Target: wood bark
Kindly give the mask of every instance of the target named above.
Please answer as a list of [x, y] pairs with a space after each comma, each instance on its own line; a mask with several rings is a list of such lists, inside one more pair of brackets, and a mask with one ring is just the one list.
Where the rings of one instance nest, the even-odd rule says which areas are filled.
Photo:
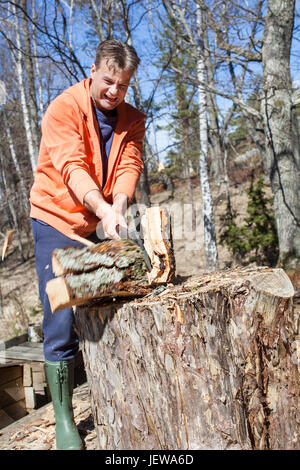
[[75, 321], [80, 338], [90, 392], [94, 421], [97, 432], [99, 449], [207, 449], [299, 449], [299, 415], [299, 380], [296, 351], [297, 318], [293, 306], [294, 289], [287, 275], [280, 269], [247, 267], [215, 272], [199, 277], [192, 277], [184, 283], [162, 287], [143, 298], [128, 302], [112, 302], [76, 308]]
[[292, 263], [300, 257], [300, 202], [298, 192], [298, 171], [297, 164], [299, 160], [298, 137], [295, 133], [296, 127], [294, 121], [295, 117], [292, 102], [292, 83], [290, 69], [290, 51], [294, 20], [294, 14], [295, 2], [288, 0], [269, 0], [264, 33], [262, 53], [263, 63], [263, 89], [262, 112], [264, 116], [266, 143], [266, 168], [269, 174], [274, 198], [274, 208], [278, 232], [280, 256], [279, 262], [285, 269], [289, 266], [294, 267]]
[[61, 309], [75, 305], [79, 305], [96, 298], [129, 295], [133, 296], [144, 295], [149, 291], [149, 285], [144, 257], [142, 251], [135, 243], [128, 240], [114, 241], [100, 243], [91, 248], [87, 247], [81, 248], [76, 247], [54, 250], [52, 262], [53, 272], [58, 276], [47, 283], [46, 291], [48, 295], [52, 311], [56, 312]]

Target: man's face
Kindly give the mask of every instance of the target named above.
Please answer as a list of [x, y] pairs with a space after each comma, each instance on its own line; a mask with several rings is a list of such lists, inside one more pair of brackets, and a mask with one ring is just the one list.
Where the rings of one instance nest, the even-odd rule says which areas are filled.
[[109, 69], [104, 60], [102, 60], [98, 68], [93, 64], [91, 68], [91, 79], [90, 92], [94, 105], [99, 109], [105, 113], [111, 111], [119, 105], [124, 100], [132, 73], [123, 70], [115, 71], [113, 69]]

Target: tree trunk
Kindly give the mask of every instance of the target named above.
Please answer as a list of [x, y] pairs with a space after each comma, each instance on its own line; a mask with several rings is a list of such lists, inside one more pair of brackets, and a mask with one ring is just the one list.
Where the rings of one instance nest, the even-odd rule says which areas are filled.
[[35, 73], [34, 60], [32, 56], [32, 47], [31, 43], [32, 39], [32, 31], [30, 31], [29, 24], [26, 14], [28, 10], [28, 0], [20, 0], [20, 4], [22, 9], [21, 20], [23, 39], [24, 54], [23, 57], [24, 66], [26, 74], [27, 96], [29, 117], [34, 150], [36, 157], [35, 156], [36, 162], [38, 157], [40, 136], [40, 128], [38, 116], [37, 96], [35, 82]]
[[146, 207], [150, 207], [151, 206], [150, 195], [150, 190], [148, 177], [148, 173], [147, 162], [146, 163], [145, 158], [143, 155], [144, 168], [142, 173], [138, 184], [138, 188], [140, 192], [139, 202]]
[[[38, 16], [37, 16], [35, 0], [32, 0], [32, 15], [33, 19], [32, 30], [33, 28], [32, 34], [33, 58], [35, 72], [37, 79], [38, 100], [39, 118], [35, 124], [40, 126], [40, 124], [44, 114], [43, 97], [43, 90], [41, 74], [40, 70], [40, 66], [38, 58], [37, 41], [37, 29], [34, 23], [37, 23]], [[37, 134], [40, 139], [40, 128]], [[39, 141], [38, 144], [39, 146]]]
[[263, 60], [263, 90], [262, 111], [264, 116], [266, 141], [266, 165], [274, 195], [274, 208], [277, 225], [279, 244], [279, 265], [287, 268], [299, 261], [300, 251], [300, 202], [298, 194], [298, 181], [297, 162], [299, 161], [297, 140], [294, 134], [296, 127], [293, 121], [295, 116], [292, 107], [292, 84], [290, 72], [290, 51], [294, 20], [294, 2], [289, 0], [269, 0], [263, 40], [262, 56]]
[[199, 116], [200, 138], [200, 181], [202, 194], [203, 206], [204, 234], [206, 265], [207, 270], [218, 269], [218, 255], [216, 237], [213, 206], [213, 202], [210, 189], [207, 159], [208, 161], [208, 140], [207, 117], [206, 91], [204, 86], [205, 76], [205, 69], [202, 34], [202, 12], [201, 7], [197, 4], [197, 23], [198, 45], [197, 72], [199, 83], [198, 87], [199, 103]]
[[95, 426], [97, 431], [99, 449], [161, 449], [165, 450], [190, 449], [299, 449], [297, 417], [299, 398], [296, 346], [297, 322], [293, 307], [294, 289], [284, 270], [265, 268], [238, 268], [233, 270], [216, 272], [200, 277], [192, 277], [184, 284], [157, 289], [144, 298], [129, 302], [114, 302], [88, 307], [77, 307], [75, 315], [76, 327], [80, 337], [90, 393]]
[[16, 46], [17, 51], [11, 50], [13, 56], [14, 56], [16, 65], [17, 77], [20, 91], [20, 95], [23, 115], [25, 132], [26, 133], [30, 162], [32, 170], [33, 176], [35, 173], [37, 161], [37, 155], [36, 150], [38, 150], [34, 148], [34, 140], [31, 127], [29, 110], [27, 101], [26, 96], [25, 84], [23, 72], [22, 57], [22, 50], [19, 21], [17, 9], [13, 4], [12, 9], [14, 15], [14, 19]]
[[[223, 157], [223, 146], [220, 131], [218, 115], [219, 113], [216, 99], [216, 95], [208, 91], [206, 91], [208, 110], [210, 125], [209, 130], [211, 142], [210, 148], [212, 156], [211, 161], [211, 173], [215, 180], [216, 185], [222, 186], [225, 178], [224, 173], [225, 171]], [[207, 73], [207, 79], [209, 84], [215, 84], [213, 65], [209, 50], [209, 44], [208, 40], [207, 25], [203, 29], [204, 53], [205, 64]]]

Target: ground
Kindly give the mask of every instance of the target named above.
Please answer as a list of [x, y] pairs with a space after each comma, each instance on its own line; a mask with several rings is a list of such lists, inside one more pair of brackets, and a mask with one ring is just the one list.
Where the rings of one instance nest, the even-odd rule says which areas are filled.
[[[55, 435], [55, 422], [52, 404], [50, 403], [37, 410], [18, 421], [0, 430], [0, 450], [56, 450]], [[86, 450], [93, 450], [97, 449], [97, 443], [96, 434], [91, 413], [89, 394], [87, 384], [84, 384], [75, 389], [73, 398], [74, 418], [84, 444]]]

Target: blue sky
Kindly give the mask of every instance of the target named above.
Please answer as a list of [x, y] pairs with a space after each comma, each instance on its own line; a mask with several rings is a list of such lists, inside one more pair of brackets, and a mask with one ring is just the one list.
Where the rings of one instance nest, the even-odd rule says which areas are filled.
[[[153, 32], [149, 23], [149, 19], [147, 15], [142, 17], [140, 22], [142, 11], [140, 6], [135, 4], [132, 25], [137, 25], [133, 35], [134, 44], [141, 59], [141, 63], [138, 71], [142, 91], [143, 99], [147, 99], [151, 96], [153, 89], [160, 74], [160, 69], [152, 65], [153, 59], [158, 57], [158, 50], [153, 37]], [[78, 52], [81, 61], [85, 67], [86, 73], [89, 76], [89, 70], [94, 58], [94, 54], [97, 44], [97, 38], [87, 37], [87, 25], [79, 18], [74, 18], [73, 31], [73, 43]], [[164, 149], [171, 143], [169, 134], [165, 131], [158, 131], [154, 132], [154, 126], [148, 127], [148, 135], [154, 152], [161, 152], [161, 158], [165, 155]], [[292, 46], [291, 63], [291, 70], [294, 83], [300, 86], [300, 78], [299, 74], [300, 66], [300, 35], [298, 31], [297, 37], [294, 38]], [[159, 85], [154, 95], [156, 103], [166, 98], [164, 89]], [[228, 100], [218, 97], [218, 103], [221, 111], [225, 112], [232, 103]], [[157, 122], [161, 126], [168, 123], [168, 116], [160, 118]], [[296, 14], [295, 25], [295, 31], [299, 26], [299, 19]], [[296, 0], [296, 8], [300, 14], [300, 0]], [[48, 8], [50, 13], [52, 2], [48, 2]], [[125, 40], [125, 36], [119, 38]], [[66, 13], [69, 11], [66, 7]]]
[[[143, 99], [148, 99], [151, 95], [157, 79], [160, 74], [160, 69], [152, 65], [154, 58], [158, 56], [158, 51], [153, 36], [153, 32], [147, 15], [141, 16], [143, 12], [142, 8], [139, 4], [135, 4], [133, 12], [131, 26], [137, 26], [133, 34], [134, 45], [141, 59], [141, 63], [138, 71], [142, 91]], [[87, 76], [89, 73], [90, 66], [94, 59], [92, 43], [96, 50], [97, 40], [93, 41], [92, 37], [86, 38], [87, 25], [78, 18], [74, 20], [73, 33], [73, 39], [74, 45], [78, 46], [78, 53], [86, 69]], [[170, 144], [170, 137], [168, 132], [162, 130], [154, 132], [154, 126], [148, 127], [148, 135], [154, 152], [161, 152], [161, 158], [166, 153], [162, 151]], [[291, 59], [291, 70], [294, 81], [297, 85], [300, 79], [299, 75], [300, 57], [300, 38], [298, 32], [298, 37], [294, 38]], [[219, 97], [217, 98], [221, 113], [224, 112], [232, 105], [231, 101]], [[165, 98], [165, 93], [160, 85], [155, 92], [155, 101], [158, 103]], [[157, 122], [160, 126], [166, 125], [169, 117], [165, 116], [160, 118]], [[296, 8], [300, 13], [300, 0], [296, 0]], [[296, 14], [295, 25], [295, 30], [299, 24], [299, 19]], [[230, 79], [227, 77], [224, 82], [230, 83]], [[260, 66], [253, 65], [251, 67], [260, 68]], [[119, 39], [126, 40], [125, 36]], [[51, 2], [48, 7], [51, 8]], [[153, 17], [155, 22], [155, 13]]]

